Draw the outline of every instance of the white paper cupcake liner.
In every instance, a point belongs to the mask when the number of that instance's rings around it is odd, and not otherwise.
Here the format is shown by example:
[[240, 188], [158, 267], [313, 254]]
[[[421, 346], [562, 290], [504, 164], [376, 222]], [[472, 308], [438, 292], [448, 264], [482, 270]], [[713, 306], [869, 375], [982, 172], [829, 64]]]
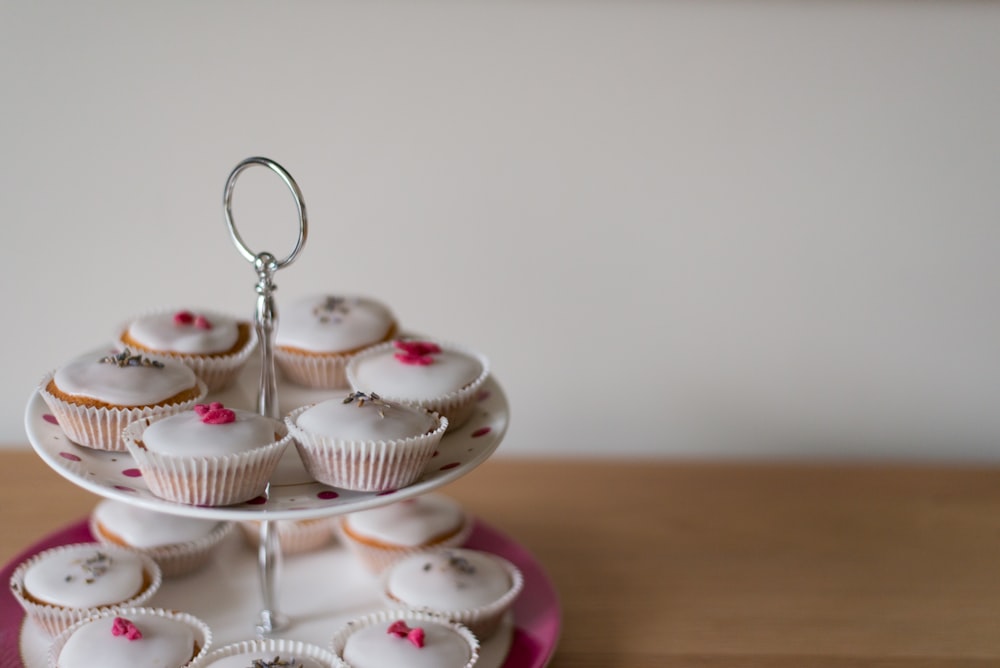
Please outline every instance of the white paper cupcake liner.
[[[195, 540], [179, 543], [145, 548], [130, 546], [128, 548], [150, 556], [160, 567], [164, 577], [174, 577], [188, 574], [197, 570], [207, 562], [216, 546], [232, 532], [235, 526], [233, 522], [218, 522], [215, 528], [208, 534]], [[89, 528], [92, 536], [103, 545], [120, 545], [106, 538], [95, 518], [92, 514], [89, 520]]]
[[359, 561], [372, 573], [379, 574], [400, 560], [412, 554], [421, 553], [443, 548], [454, 548], [463, 546], [471, 534], [473, 527], [472, 518], [466, 513], [461, 525], [456, 533], [442, 540], [421, 546], [377, 546], [358, 540], [344, 530], [343, 525], [347, 518], [339, 518], [338, 525], [338, 534], [342, 543], [346, 544]]
[[346, 364], [352, 356], [336, 354], [302, 354], [275, 346], [274, 353], [276, 363], [287, 379], [299, 385], [312, 388], [323, 389], [346, 389], [348, 385], [346, 374]]
[[391, 573], [391, 568], [383, 572], [381, 579], [383, 600], [390, 606], [420, 611], [442, 616], [467, 627], [481, 640], [487, 640], [494, 634], [500, 625], [506, 612], [510, 609], [523, 588], [524, 584], [523, 574], [516, 566], [507, 560], [494, 554], [476, 550], [458, 549], [453, 551], [459, 554], [463, 552], [475, 552], [493, 560], [502, 566], [510, 579], [510, 588], [506, 593], [491, 604], [477, 607], [452, 610], [441, 610], [419, 605], [409, 604], [398, 599], [389, 592], [387, 584]]
[[444, 351], [459, 353], [475, 358], [480, 364], [482, 369], [478, 377], [464, 387], [444, 395], [427, 399], [417, 399], [401, 396], [395, 396], [382, 388], [369, 386], [358, 381], [356, 374], [357, 367], [365, 358], [395, 350], [395, 342], [391, 341], [368, 348], [356, 354], [347, 365], [346, 372], [348, 382], [352, 390], [377, 393], [384, 401], [391, 403], [403, 403], [424, 408], [449, 419], [449, 429], [453, 430], [459, 428], [471, 416], [476, 404], [476, 396], [490, 374], [490, 360], [484, 355], [459, 345], [427, 338], [421, 338], [417, 340], [435, 343]]
[[[151, 359], [179, 361], [189, 367], [206, 384], [208, 391], [213, 392], [223, 390], [235, 381], [257, 346], [257, 338], [255, 329], [252, 323], [245, 321], [237, 321], [249, 328], [249, 338], [242, 348], [233, 353], [220, 355], [187, 354], [153, 350], [145, 347], [127, 344], [122, 339], [131, 321], [118, 327], [115, 345], [120, 348], [128, 346], [133, 349], [141, 350], [142, 354]], [[231, 315], [206, 310], [203, 314], [211, 319], [223, 317], [232, 319]], [[143, 314], [139, 317], [169, 312], [174, 312], [178, 309], [161, 309]]]
[[[311, 659], [326, 668], [348, 668], [350, 667], [328, 649], [302, 641], [277, 638], [240, 641], [213, 650], [195, 662], [191, 664], [189, 668], [206, 668], [225, 658], [247, 654], [265, 653], [268, 658], [272, 659], [276, 656], [285, 661]], [[247, 660], [247, 667], [251, 662]]]
[[479, 660], [480, 642], [476, 635], [469, 629], [442, 616], [419, 611], [403, 609], [392, 609], [377, 612], [352, 620], [334, 634], [329, 647], [338, 658], [343, 659], [343, 651], [351, 634], [359, 630], [387, 621], [403, 620], [409, 624], [413, 622], [431, 622], [443, 625], [453, 630], [467, 642], [470, 650], [471, 659], [461, 668], [472, 668]]
[[[60, 546], [38, 553], [21, 564], [13, 573], [10, 580], [10, 586], [12, 593], [27, 615], [32, 620], [50, 636], [56, 636], [81, 620], [99, 613], [104, 610], [125, 606], [129, 607], [140, 606], [153, 596], [159, 589], [162, 583], [162, 571], [153, 559], [146, 555], [123, 547], [100, 545], [89, 543], [80, 543]], [[136, 554], [141, 561], [147, 584], [136, 596], [113, 604], [83, 608], [64, 607], [30, 600], [24, 590], [24, 577], [28, 569], [43, 559], [60, 552], [77, 550], [82, 547], [88, 549], [98, 548], [109, 555]]]
[[299, 428], [296, 423], [298, 416], [313, 405], [309, 404], [295, 409], [284, 420], [293, 436], [300, 456], [309, 473], [320, 483], [353, 491], [378, 492], [400, 489], [411, 484], [421, 475], [447, 428], [448, 420], [439, 416], [438, 427], [432, 432], [411, 437], [386, 441], [361, 441], [338, 439], [310, 433]]
[[124, 452], [126, 448], [122, 438], [122, 433], [126, 426], [137, 420], [146, 419], [157, 419], [178, 413], [191, 408], [207, 395], [207, 387], [203, 381], [197, 380], [198, 395], [187, 401], [159, 406], [141, 407], [102, 408], [73, 404], [51, 394], [46, 388], [55, 374], [51, 372], [44, 377], [39, 386], [39, 393], [57, 420], [60, 427], [69, 439], [75, 443], [92, 449]]
[[129, 425], [123, 433], [126, 446], [136, 463], [150, 491], [160, 498], [189, 505], [222, 506], [245, 502], [262, 494], [285, 449], [291, 441], [291, 435], [282, 423], [275, 421], [275, 432], [283, 434], [280, 440], [247, 451], [221, 456], [184, 456], [154, 452], [139, 444], [145, 428], [156, 420], [144, 419]]
[[187, 613], [173, 611], [157, 608], [128, 606], [107, 609], [85, 618], [76, 623], [59, 634], [50, 646], [48, 656], [48, 668], [58, 668], [58, 658], [69, 638], [80, 628], [92, 621], [104, 618], [121, 616], [133, 621], [144, 616], [160, 617], [175, 620], [188, 625], [195, 630], [195, 641], [198, 647], [198, 651], [186, 666], [194, 666], [207, 655], [211, 647], [212, 633], [208, 625], [200, 619]]
[[[310, 552], [325, 547], [334, 541], [335, 533], [334, 526], [335, 522], [334, 518], [320, 518], [308, 520], [279, 520], [273, 521], [277, 529], [279, 543], [281, 547], [282, 556], [288, 556]], [[239, 525], [247, 544], [255, 548], [259, 546], [260, 522], [240, 521]]]

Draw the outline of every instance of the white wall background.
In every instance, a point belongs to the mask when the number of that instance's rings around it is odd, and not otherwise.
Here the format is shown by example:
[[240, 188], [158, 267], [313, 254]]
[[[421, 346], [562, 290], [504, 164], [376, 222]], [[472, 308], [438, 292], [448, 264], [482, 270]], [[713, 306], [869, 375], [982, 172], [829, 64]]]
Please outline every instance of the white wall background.
[[[911, 1], [503, 2], [35, 2], [9, 0], [0, 5], [0, 235], [5, 288], [0, 443], [24, 446], [23, 405], [43, 372], [105, 341], [119, 320], [150, 307], [195, 305], [251, 314], [255, 277], [227, 239], [220, 200], [229, 170], [247, 155], [267, 155], [287, 166], [304, 190], [312, 227], [304, 255], [277, 277], [279, 300], [317, 289], [375, 295], [390, 303], [407, 326], [487, 351], [512, 404], [512, 424], [501, 454], [864, 457], [1000, 459], [1000, 3]], [[281, 253], [292, 243], [293, 211], [284, 185], [263, 169], [246, 172], [237, 189], [236, 215], [252, 244]]]

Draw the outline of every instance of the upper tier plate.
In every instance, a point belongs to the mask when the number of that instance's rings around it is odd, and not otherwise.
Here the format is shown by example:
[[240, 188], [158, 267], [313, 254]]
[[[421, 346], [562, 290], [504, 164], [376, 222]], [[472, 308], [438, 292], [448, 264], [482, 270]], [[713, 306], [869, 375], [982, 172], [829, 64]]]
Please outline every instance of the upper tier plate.
[[[308, 478], [293, 446], [289, 447], [282, 465], [272, 482], [269, 495], [238, 505], [222, 507], [189, 506], [161, 499], [150, 492], [129, 453], [100, 451], [77, 445], [67, 438], [36, 390], [26, 408], [25, 425], [29, 440], [40, 457], [57, 472], [74, 483], [101, 496], [122, 500], [135, 505], [172, 514], [223, 520], [250, 520], [304, 519], [357, 511], [425, 493], [465, 475], [488, 458], [500, 444], [508, 425], [508, 404], [499, 383], [490, 377], [478, 395], [476, 410], [463, 426], [446, 434], [423, 474], [416, 483], [396, 491], [376, 493], [355, 492], [323, 485]], [[283, 415], [298, 406], [326, 399], [344, 397], [348, 390], [318, 391], [285, 384], [279, 388], [280, 409]], [[235, 387], [210, 397], [205, 401], [220, 400], [229, 406], [254, 410], [255, 398], [246, 390], [256, 382], [256, 369], [248, 368]]]

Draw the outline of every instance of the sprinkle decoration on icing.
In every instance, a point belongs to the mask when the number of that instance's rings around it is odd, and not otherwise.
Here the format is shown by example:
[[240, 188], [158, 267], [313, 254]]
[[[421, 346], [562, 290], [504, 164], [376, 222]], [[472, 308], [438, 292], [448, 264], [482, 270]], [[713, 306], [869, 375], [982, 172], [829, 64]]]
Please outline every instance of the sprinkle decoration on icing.
[[419, 627], [410, 628], [403, 620], [397, 620], [387, 628], [387, 633], [395, 636], [399, 638], [407, 638], [416, 648], [423, 648], [425, 643], [425, 633], [423, 629]]
[[193, 326], [199, 329], [208, 330], [213, 328], [212, 323], [203, 315], [196, 316], [189, 311], [180, 311], [174, 314], [174, 324], [181, 326]]
[[298, 662], [296, 658], [285, 659], [281, 659], [280, 656], [275, 656], [272, 660], [260, 659], [254, 659], [249, 668], [302, 668], [302, 663]]
[[379, 407], [379, 418], [385, 418], [385, 409], [392, 408], [390, 404], [382, 400], [378, 394], [374, 393], [365, 393], [360, 391], [356, 391], [351, 393], [343, 400], [343, 404], [349, 404], [355, 401], [358, 407], [362, 407], [367, 403]]
[[342, 297], [330, 296], [326, 296], [322, 304], [314, 308], [313, 313], [321, 323], [338, 323], [342, 320], [342, 316], [347, 314], [350, 310], [346, 300]]
[[434, 363], [433, 354], [437, 354], [441, 352], [441, 348], [436, 344], [432, 342], [416, 341], [402, 341], [396, 340], [393, 345], [402, 352], [395, 353], [395, 358], [404, 364], [411, 365], [427, 366]]
[[106, 356], [100, 359], [100, 363], [109, 364], [113, 364], [120, 368], [139, 366], [145, 367], [164, 368], [164, 363], [144, 357], [140, 355], [133, 355], [128, 347], [117, 354]]
[[[74, 565], [79, 565], [84, 574], [84, 582], [89, 585], [93, 583], [102, 576], [107, 573], [114, 561], [107, 555], [102, 552], [97, 552], [92, 556], [87, 558], [82, 561], [73, 561]], [[64, 577], [66, 582], [72, 582], [75, 578], [73, 574], [68, 574]]]
[[210, 404], [196, 404], [193, 409], [204, 424], [216, 425], [232, 423], [236, 420], [236, 413], [231, 409], [225, 408], [221, 402], [214, 402]]
[[130, 641], [140, 640], [143, 637], [141, 632], [133, 622], [123, 617], [115, 617], [111, 629], [112, 635], [116, 637], [123, 636]]

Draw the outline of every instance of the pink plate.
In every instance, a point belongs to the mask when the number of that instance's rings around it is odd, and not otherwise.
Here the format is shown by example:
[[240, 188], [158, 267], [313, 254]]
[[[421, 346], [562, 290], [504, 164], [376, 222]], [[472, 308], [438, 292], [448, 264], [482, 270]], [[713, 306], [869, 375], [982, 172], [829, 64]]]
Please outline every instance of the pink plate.
[[[543, 568], [526, 549], [496, 529], [478, 520], [466, 547], [492, 552], [509, 560], [521, 570], [525, 579], [525, 587], [514, 607], [514, 626], [510, 649], [501, 668], [545, 668], [553, 655], [560, 632], [560, 608], [557, 593]], [[23, 666], [20, 650], [21, 629], [24, 613], [6, 586], [0, 598], [0, 666]], [[2, 576], [4, 582], [8, 581], [16, 566], [34, 554], [59, 545], [81, 542], [88, 542], [92, 539], [85, 520], [71, 525], [46, 537], [25, 550], [3, 567]]]

